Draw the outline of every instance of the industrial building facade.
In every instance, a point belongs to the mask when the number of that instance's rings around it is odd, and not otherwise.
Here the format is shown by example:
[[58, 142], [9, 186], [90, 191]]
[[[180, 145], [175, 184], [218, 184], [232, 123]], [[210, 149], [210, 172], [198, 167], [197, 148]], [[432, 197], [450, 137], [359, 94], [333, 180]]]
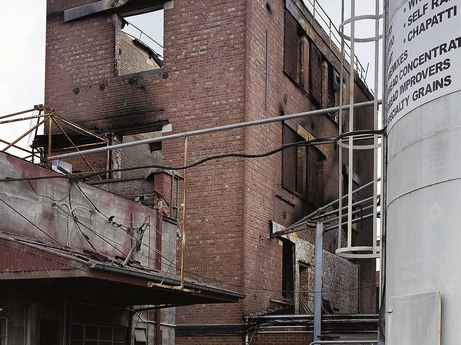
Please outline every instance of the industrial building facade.
[[[332, 140], [321, 142], [322, 138], [333, 138], [348, 128], [348, 118], [335, 111], [284, 120], [284, 116], [348, 104], [350, 71], [348, 63], [342, 63], [340, 53], [301, 0], [218, 0], [211, 2], [188, 0], [163, 1], [155, 0], [98, 1], [88, 0], [48, 0], [45, 103], [55, 113], [105, 138], [110, 145], [181, 133], [185, 133], [181, 138], [124, 148], [65, 159], [76, 176], [85, 176], [88, 183], [137, 202], [159, 194], [146, 183], [156, 168], [181, 177], [181, 201], [173, 207], [171, 194], [164, 202], [174, 211], [181, 233], [176, 271], [201, 283], [210, 283], [226, 291], [235, 291], [234, 300], [246, 296], [237, 303], [221, 305], [205, 303], [176, 308], [175, 336], [168, 339], [168, 344], [264, 344], [275, 341], [281, 344], [304, 344], [312, 340], [312, 325], [315, 234], [312, 228], [285, 236], [271, 236], [274, 232], [288, 226], [336, 199], [340, 189], [347, 190], [346, 175], [352, 171], [355, 188], [372, 181], [372, 155], [360, 152], [353, 161], [340, 166], [338, 155], [342, 148]], [[376, 309], [375, 259], [348, 260], [334, 254], [339, 240], [335, 230], [324, 233], [323, 308], [326, 314], [374, 314]], [[128, 37], [123, 31], [132, 16], [159, 11], [163, 13], [163, 57], [138, 38]], [[34, 145], [47, 156], [66, 153], [69, 145], [56, 134], [52, 145], [39, 135]], [[280, 121], [189, 136], [187, 132], [266, 119], [280, 116]], [[359, 108], [354, 113], [354, 131], [374, 128], [368, 108]], [[357, 103], [372, 100], [372, 95], [362, 80], [355, 75], [353, 98]], [[370, 241], [369, 219], [354, 226], [354, 244]], [[83, 135], [70, 136], [75, 142], [93, 144]], [[297, 322], [294, 314], [306, 316]], [[338, 332], [332, 327], [332, 336]]]

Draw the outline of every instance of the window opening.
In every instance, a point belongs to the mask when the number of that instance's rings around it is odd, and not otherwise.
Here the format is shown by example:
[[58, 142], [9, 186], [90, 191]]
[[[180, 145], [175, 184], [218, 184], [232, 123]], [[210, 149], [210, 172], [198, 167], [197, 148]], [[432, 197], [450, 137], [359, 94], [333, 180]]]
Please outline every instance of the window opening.
[[283, 245], [282, 271], [282, 297], [289, 299], [293, 299], [294, 295], [294, 247], [295, 249], [294, 243], [286, 239], [282, 239]]
[[[111, 169], [123, 169], [123, 171], [113, 172], [112, 174], [112, 178], [121, 178], [125, 179], [134, 178], [139, 178], [144, 177], [145, 171], [144, 169], [134, 169], [130, 170], [129, 168], [134, 168], [138, 166], [155, 165], [161, 165], [162, 159], [161, 142], [156, 142], [158, 143], [126, 147], [125, 148], [113, 150], [111, 157]], [[160, 137], [163, 133], [160, 131], [154, 131], [150, 132], [146, 132], [121, 135], [122, 134], [115, 134], [112, 139], [112, 144], [116, 144], [133, 142]]]
[[287, 11], [285, 11], [284, 53], [284, 70], [287, 75], [296, 82], [298, 82], [298, 77], [299, 41], [299, 33], [298, 23], [294, 17]]
[[313, 289], [313, 273], [311, 268], [309, 265], [299, 261], [299, 297], [298, 295], [299, 303], [299, 314], [313, 314], [312, 307], [312, 303], [313, 297], [310, 293]]
[[320, 105], [322, 104], [322, 83], [327, 80], [323, 80], [327, 77], [322, 72], [324, 69], [322, 65], [325, 59], [323, 55], [315, 43], [308, 38], [306, 33], [297, 20], [288, 10], [285, 13], [284, 44], [284, 71], [286, 75], [302, 89], [310, 94], [315, 101]]
[[138, 15], [129, 16], [122, 19], [122, 29], [120, 41], [120, 45], [118, 51], [120, 64], [119, 71], [119, 75], [125, 75], [163, 68], [163, 37], [164, 29], [163, 25], [164, 21], [163, 17], [164, 9]]
[[323, 67], [322, 69], [323, 56], [317, 46], [311, 41], [310, 44], [309, 72], [310, 82], [310, 94], [319, 105], [322, 104], [322, 85], [323, 77], [322, 73]]
[[[282, 183], [283, 187], [301, 196], [313, 205], [318, 206], [322, 201], [322, 188], [318, 187], [322, 185], [322, 170], [324, 157], [320, 150], [313, 146], [292, 146], [283, 150], [282, 155]], [[290, 124], [284, 123], [282, 131], [283, 141], [284, 145], [293, 143], [306, 141], [306, 139], [291, 128]]]
[[[296, 182], [298, 178], [297, 174], [298, 173], [297, 164], [298, 161], [297, 156], [298, 152], [295, 146], [284, 149], [282, 152], [282, 167], [283, 171], [282, 176], [282, 185], [290, 191], [297, 192], [297, 187], [300, 184]], [[283, 141], [283, 145], [293, 143], [297, 141], [297, 136], [295, 132], [285, 123], [282, 130]]]
[[95, 325], [79, 324], [71, 324], [71, 338], [70, 345], [114, 345], [125, 344], [126, 338], [126, 332], [125, 328], [117, 327]]
[[[327, 107], [331, 108], [339, 105], [339, 97], [341, 81], [340, 75], [338, 71], [330, 64], [328, 64], [328, 94]], [[338, 112], [334, 113], [329, 113], [330, 117], [338, 123]]]

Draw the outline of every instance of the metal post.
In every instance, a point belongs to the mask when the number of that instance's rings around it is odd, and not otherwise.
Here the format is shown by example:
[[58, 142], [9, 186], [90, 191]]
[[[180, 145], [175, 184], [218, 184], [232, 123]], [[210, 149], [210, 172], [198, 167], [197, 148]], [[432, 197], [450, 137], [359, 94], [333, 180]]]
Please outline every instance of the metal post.
[[322, 290], [322, 268], [323, 260], [322, 256], [323, 252], [323, 231], [324, 227], [322, 222], [318, 222], [316, 225], [316, 231], [315, 254], [315, 261], [314, 294], [314, 341], [320, 341], [321, 329], [321, 322]]

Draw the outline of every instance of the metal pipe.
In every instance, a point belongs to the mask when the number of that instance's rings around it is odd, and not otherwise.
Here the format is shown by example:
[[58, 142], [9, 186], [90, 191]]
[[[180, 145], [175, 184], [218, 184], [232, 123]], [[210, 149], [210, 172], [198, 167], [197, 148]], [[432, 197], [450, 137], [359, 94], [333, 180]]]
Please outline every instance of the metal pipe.
[[[292, 232], [297, 231], [299, 230], [293, 230], [298, 226], [303, 224], [307, 221], [314, 218], [317, 214], [321, 213], [323, 210], [328, 208], [338, 203], [342, 205], [340, 202], [342, 199], [347, 198], [347, 194], [339, 198], [320, 208], [298, 221], [294, 223], [285, 229], [277, 232], [271, 235], [273, 237], [276, 235], [283, 235]], [[364, 189], [370, 186], [375, 182], [372, 181], [354, 190], [353, 193], [359, 192], [359, 191]], [[340, 217], [343, 206], [338, 208], [339, 213], [338, 218], [343, 218], [341, 217]]]
[[323, 250], [323, 223], [318, 222], [316, 226], [315, 258], [314, 293], [314, 341], [320, 340], [321, 332], [321, 317], [322, 295], [322, 272], [323, 256], [322, 258]]
[[[296, 321], [299, 320], [312, 319], [314, 314], [284, 314], [282, 315], [259, 315], [254, 317], [246, 316], [244, 318], [245, 321], [248, 322], [253, 319], [262, 320], [292, 320]], [[370, 318], [377, 318], [379, 314], [325, 314], [324, 317], [325, 321], [332, 318], [340, 317], [346, 320], [357, 318], [361, 318], [365, 317]]]
[[48, 117], [49, 126], [48, 141], [48, 151], [47, 156], [50, 157], [52, 153], [52, 126], [53, 120], [52, 122], [52, 117], [50, 114]]
[[[54, 117], [50, 117], [62, 133], [65, 136], [72, 146], [76, 151], [80, 151], [78, 147], [69, 136], [62, 126], [56, 121]], [[81, 156], [82, 159], [94, 174], [96, 171], [88, 160], [83, 156]], [[98, 173], [97, 178], [100, 180], [102, 180]], [[51, 134], [51, 129], [50, 132]]]
[[[40, 115], [31, 115], [31, 116], [14, 119], [8, 120], [0, 121], [0, 125], [3, 124], [5, 124], [17, 122], [34, 119], [39, 118], [46, 116], [48, 115], [46, 114], [42, 115], [38, 114]], [[0, 117], [1, 118], [5, 118], [5, 115], [4, 117]]]
[[[79, 152], [75, 152], [53, 156], [49, 156], [49, 160], [53, 160], [67, 158], [87, 154], [99, 153], [111, 150], [158, 142], [205, 134], [227, 130], [229, 130], [282, 121], [299, 118], [307, 116], [321, 115], [342, 110], [343, 106], [339, 107], [334, 107], [321, 109], [305, 112], [288, 115], [280, 116], [258, 120], [250, 121], [228, 125], [221, 126], [205, 129], [190, 131], [166, 136], [147, 139], [119, 144], [108, 147], [102, 147]], [[366, 101], [368, 102], [355, 103], [348, 109], [355, 108], [362, 108], [372, 106], [374, 105], [375, 101]], [[381, 100], [377, 101], [381, 104]]]
[[41, 125], [45, 122], [46, 122], [46, 119], [43, 120], [34, 126], [25, 133], [11, 143], [7, 143], [8, 145], [1, 151], [3, 152], [7, 152], [5, 151], [12, 147], [15, 147], [16, 142], [17, 143]]
[[0, 116], [0, 119], [6, 118], [22, 114], [30, 112], [37, 110], [39, 110], [37, 105], [37, 107], [34, 107], [34, 108], [22, 111], [11, 114], [6, 115], [2, 116]]
[[266, 52], [266, 58], [265, 56], [266, 61], [265, 70], [266, 68], [265, 83], [265, 110], [267, 111], [269, 107], [269, 37], [268, 30], [266, 30], [266, 48], [265, 46]]
[[173, 170], [171, 174], [170, 192], [169, 205], [169, 217], [173, 217], [173, 199], [174, 189], [175, 175], [175, 171]]
[[309, 345], [320, 344], [361, 344], [365, 343], [376, 344], [379, 342], [376, 340], [336, 340], [332, 341], [315, 341], [309, 344]]

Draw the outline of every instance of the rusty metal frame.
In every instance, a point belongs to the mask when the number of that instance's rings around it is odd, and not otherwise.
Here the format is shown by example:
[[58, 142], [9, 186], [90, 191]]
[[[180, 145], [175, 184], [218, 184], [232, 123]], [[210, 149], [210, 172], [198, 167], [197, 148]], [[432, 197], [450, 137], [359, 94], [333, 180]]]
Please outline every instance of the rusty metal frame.
[[[0, 152], [6, 152], [11, 149], [15, 149], [29, 154], [25, 159], [34, 162], [36, 158], [43, 164], [49, 166], [52, 162], [48, 160], [45, 164], [43, 158], [43, 152], [37, 152], [24, 147], [18, 146], [19, 142], [32, 132], [36, 131], [42, 126], [48, 125], [48, 130], [43, 132], [48, 133], [48, 148], [47, 157], [52, 156], [53, 128], [57, 128], [66, 138], [69, 142], [69, 148], [79, 152], [83, 149], [92, 146], [105, 145], [109, 145], [108, 139], [95, 133], [64, 118], [55, 114], [53, 109], [40, 105], [36, 105], [31, 109], [7, 115], [0, 116], [0, 126], [2, 125], [29, 120], [37, 119], [37, 123], [10, 143], [0, 138], [0, 143], [7, 145], [0, 150]], [[98, 140], [94, 143], [78, 145], [74, 142], [64, 128], [62, 124], [69, 126], [77, 132], [84, 133]], [[81, 154], [81, 158], [92, 172], [96, 173], [96, 171], [89, 161]], [[19, 117], [17, 116], [29, 113], [35, 111], [39, 111], [38, 115], [34, 115]], [[106, 166], [107, 170], [110, 159], [107, 151]], [[101, 178], [98, 174], [100, 180]]]

